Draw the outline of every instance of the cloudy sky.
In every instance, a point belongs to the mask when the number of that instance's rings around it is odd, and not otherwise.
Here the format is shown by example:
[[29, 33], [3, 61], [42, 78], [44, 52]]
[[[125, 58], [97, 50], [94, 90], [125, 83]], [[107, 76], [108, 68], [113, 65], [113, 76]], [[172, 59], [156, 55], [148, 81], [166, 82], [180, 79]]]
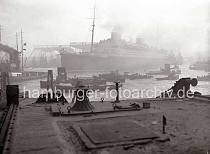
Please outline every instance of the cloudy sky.
[[[209, 29], [209, 10], [210, 6], [208, 0], [96, 0], [96, 21], [95, 42], [110, 37], [110, 33], [114, 27], [120, 27], [122, 30], [123, 38], [129, 41], [135, 41], [136, 36], [139, 36], [143, 38], [147, 44], [160, 48], [179, 50], [185, 55], [192, 54], [196, 54], [199, 52], [204, 53], [207, 47], [207, 36]], [[3, 43], [15, 46], [15, 33], [18, 32], [19, 34], [22, 27], [24, 34], [24, 39], [27, 43], [28, 47], [28, 52], [32, 49], [33, 45], [70, 44], [68, 43], [72, 41], [79, 41], [86, 42], [91, 40], [91, 18], [93, 15], [93, 10], [94, 0], [0, 0], [0, 23], [2, 26], [2, 37]]]

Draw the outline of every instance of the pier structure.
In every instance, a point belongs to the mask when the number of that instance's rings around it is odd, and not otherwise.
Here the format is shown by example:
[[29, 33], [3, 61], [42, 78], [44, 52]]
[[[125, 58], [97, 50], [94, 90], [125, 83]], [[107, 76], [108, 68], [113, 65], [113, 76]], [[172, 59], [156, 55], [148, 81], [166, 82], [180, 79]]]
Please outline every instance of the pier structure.
[[[87, 154], [104, 153], [112, 154], [119, 153], [151, 153], [155, 152], [164, 153], [202, 153], [209, 152], [209, 144], [210, 138], [208, 134], [210, 133], [209, 124], [210, 97], [201, 95], [190, 98], [162, 98], [138, 99], [120, 100], [117, 105], [118, 107], [114, 109], [111, 101], [105, 101], [102, 103], [99, 101], [91, 101], [91, 106], [93, 106], [94, 110], [83, 111], [79, 110], [68, 111], [76, 104], [71, 103], [49, 102], [42, 102], [36, 103], [36, 99], [32, 98], [21, 98], [17, 99], [18, 93], [18, 86], [6, 87], [7, 102], [8, 106], [7, 111], [3, 115], [0, 122], [1, 126], [0, 133], [0, 153], [5, 154], [31, 154], [36, 153], [40, 154], [75, 153]], [[81, 107], [84, 101], [89, 102], [85, 94], [85, 100], [79, 102]], [[125, 107], [138, 105], [138, 109]], [[149, 103], [150, 107], [145, 107], [145, 102]], [[80, 97], [77, 94], [77, 99]]]
[[[36, 104], [34, 99], [25, 99], [20, 102], [21, 109], [17, 113], [17, 118], [14, 124], [14, 130], [13, 140], [8, 149], [12, 154], [45, 153], [82, 153], [80, 154], [99, 152], [97, 153], [109, 152], [110, 154], [119, 153], [152, 153], [152, 151], [162, 151], [159, 153], [172, 153], [175, 148], [175, 153], [191, 151], [196, 151], [195, 147], [197, 146], [196, 141], [203, 145], [203, 149], [199, 149], [203, 152], [208, 147], [206, 138], [210, 139], [199, 131], [194, 132], [193, 130], [200, 130], [204, 129], [206, 133], [209, 133], [207, 116], [210, 108], [209, 104], [205, 101], [201, 103], [193, 99], [188, 100], [184, 99], [157, 99], [149, 100], [152, 108], [132, 111], [112, 112], [94, 113], [88, 110], [89, 114], [85, 114], [77, 113], [76, 115], [66, 116], [53, 116], [48, 113], [55, 109], [51, 108], [51, 104]], [[103, 104], [97, 101], [91, 103], [98, 109], [111, 107], [110, 103], [106, 101]], [[141, 106], [145, 100], [138, 99], [140, 100], [133, 100], [121, 101], [120, 104], [138, 102]], [[162, 118], [164, 114], [168, 120], [165, 126], [165, 134], [162, 133]], [[60, 111], [68, 113], [67, 109]], [[197, 123], [192, 122], [196, 119]], [[188, 118], [187, 122], [184, 120]]]

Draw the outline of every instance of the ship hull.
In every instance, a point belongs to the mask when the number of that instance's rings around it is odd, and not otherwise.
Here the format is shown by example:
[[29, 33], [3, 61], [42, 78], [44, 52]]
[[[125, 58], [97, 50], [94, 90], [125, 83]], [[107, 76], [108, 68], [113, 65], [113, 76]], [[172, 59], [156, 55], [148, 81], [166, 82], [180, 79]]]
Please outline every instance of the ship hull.
[[163, 58], [162, 58], [147, 56], [120, 56], [101, 56], [86, 54], [88, 55], [74, 54], [65, 54], [61, 55], [61, 65], [67, 69], [69, 71], [109, 71], [113, 70], [126, 71], [145, 70], [145, 69], [156, 68], [163, 65], [163, 63], [167, 60]]

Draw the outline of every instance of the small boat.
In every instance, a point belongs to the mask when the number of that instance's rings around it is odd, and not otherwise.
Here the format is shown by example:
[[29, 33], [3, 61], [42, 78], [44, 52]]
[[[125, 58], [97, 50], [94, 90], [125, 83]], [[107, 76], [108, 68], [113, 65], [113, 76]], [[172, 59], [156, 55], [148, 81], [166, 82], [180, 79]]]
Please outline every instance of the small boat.
[[201, 76], [197, 76], [198, 81], [210, 81], [210, 73], [207, 75]]
[[165, 67], [164, 68], [160, 68], [160, 70], [158, 71], [151, 71], [146, 74], [151, 75], [170, 75], [171, 73], [180, 74], [181, 74], [181, 70], [180, 70], [178, 65], [175, 65], [175, 66], [171, 68], [171, 65], [169, 64], [165, 64]]
[[189, 67], [190, 70], [199, 70], [210, 71], [210, 60], [206, 61], [198, 61], [191, 65]]
[[136, 73], [134, 74], [128, 74], [126, 77], [126, 79], [132, 80], [143, 79], [150, 79], [154, 77], [152, 75], [144, 74], [140, 74]]
[[157, 80], [175, 80], [179, 79], [179, 75], [175, 74], [176, 73], [172, 73], [170, 74], [166, 77], [158, 78], [155, 79]]
[[[58, 76], [57, 75], [56, 80], [53, 80], [53, 84], [56, 89], [67, 92], [71, 91], [76, 87], [78, 82], [80, 82], [84, 85], [89, 87], [89, 89], [94, 90], [104, 91], [105, 90], [107, 86], [106, 85], [106, 80], [97, 76], [88, 77], [90, 76], [82, 77], [78, 77], [74, 76], [73, 78], [69, 78], [67, 77], [67, 73], [64, 67], [59, 67], [57, 68]], [[40, 81], [40, 88], [43, 89], [47, 89], [47, 81]]]

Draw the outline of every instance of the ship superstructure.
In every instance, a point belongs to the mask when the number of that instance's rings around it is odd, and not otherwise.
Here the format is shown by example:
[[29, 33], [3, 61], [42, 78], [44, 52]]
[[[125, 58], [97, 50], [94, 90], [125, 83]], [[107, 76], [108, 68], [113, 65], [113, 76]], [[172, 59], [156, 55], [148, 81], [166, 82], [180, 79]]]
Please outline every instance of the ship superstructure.
[[[136, 43], [131, 44], [122, 39], [120, 33], [116, 31], [113, 31], [109, 39], [99, 41], [98, 43], [94, 43], [91, 52], [89, 50], [90, 44], [83, 44], [75, 46], [78, 50], [74, 49], [75, 52], [69, 52], [64, 50], [61, 54], [61, 65], [67, 69], [72, 71], [75, 70], [98, 70], [103, 71], [120, 70], [125, 71], [136, 70], [142, 67], [149, 66], [147, 67], [158, 65], [158, 66], [167, 61], [167, 51], [163, 50], [160, 50], [150, 47], [142, 42], [141, 42], [139, 38], [137, 39]], [[76, 52], [80, 49], [81, 52]]]

